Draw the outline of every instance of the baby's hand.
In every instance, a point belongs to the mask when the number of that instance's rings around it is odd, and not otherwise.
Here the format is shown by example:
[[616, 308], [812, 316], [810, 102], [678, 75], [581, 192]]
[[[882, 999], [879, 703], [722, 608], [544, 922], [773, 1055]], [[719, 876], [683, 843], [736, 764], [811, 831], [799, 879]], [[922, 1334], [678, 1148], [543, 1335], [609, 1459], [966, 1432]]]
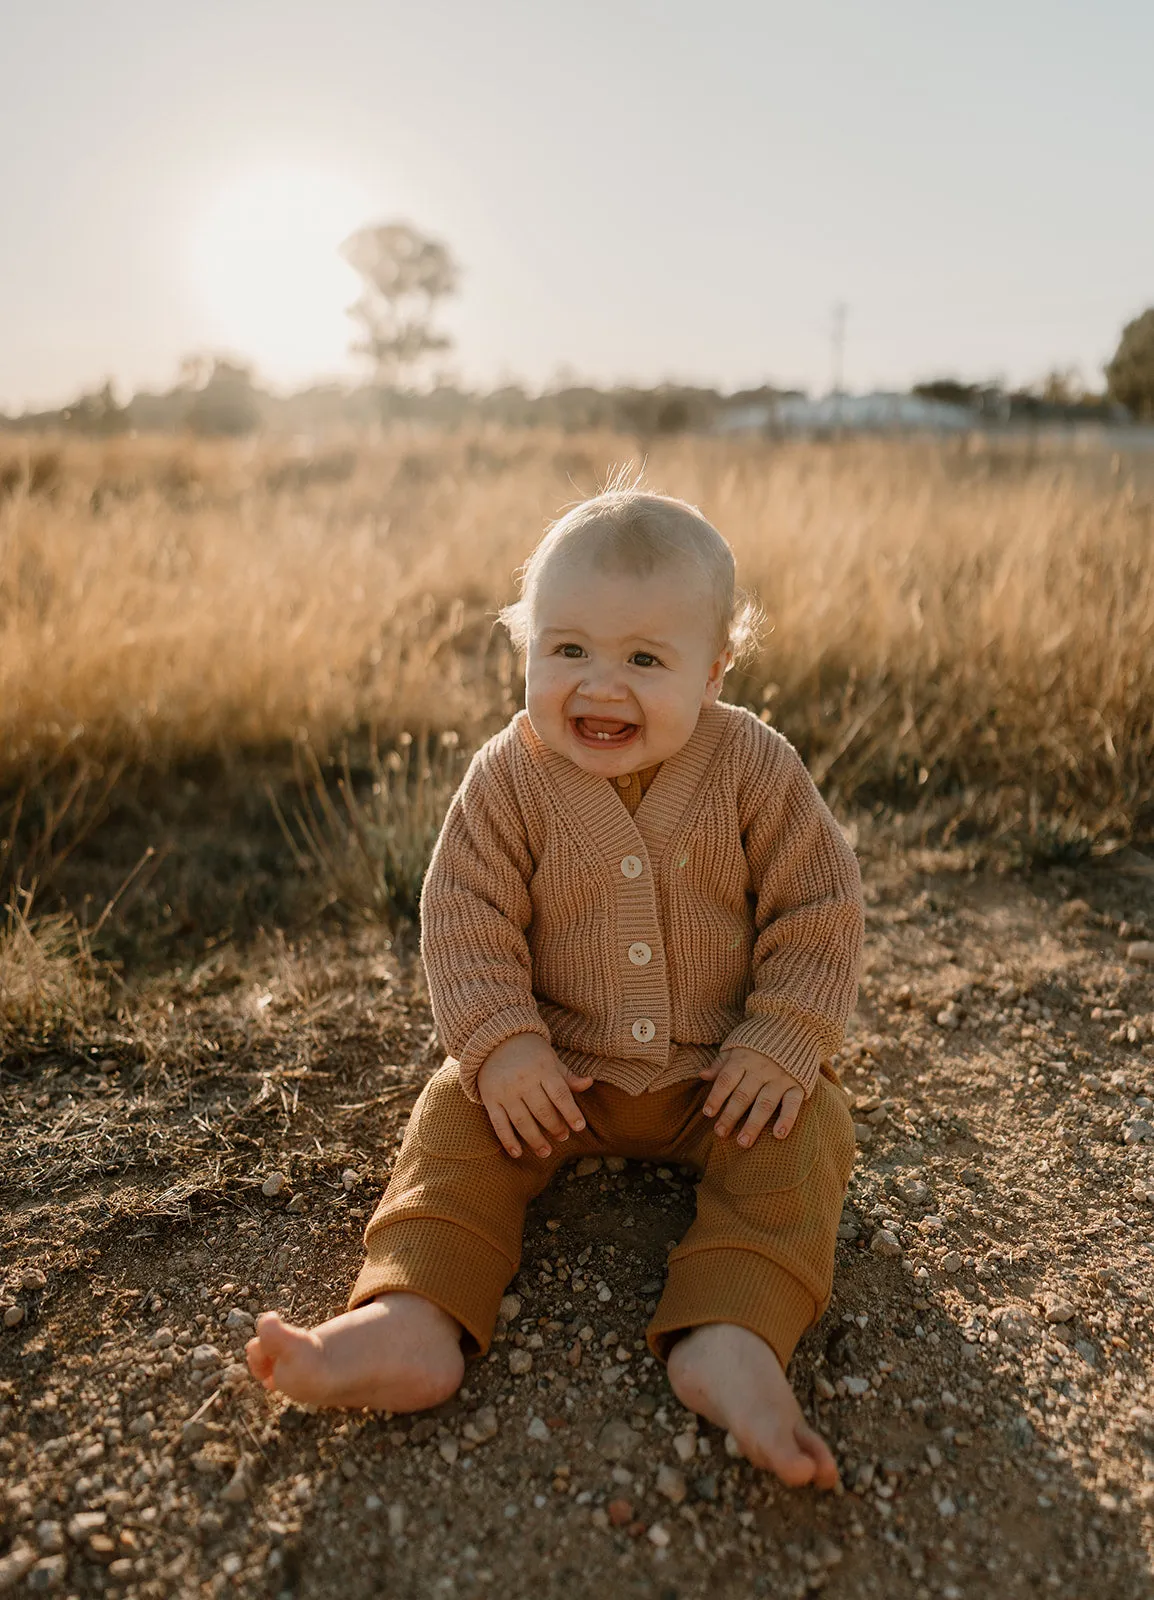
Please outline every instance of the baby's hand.
[[569, 1130], [581, 1131], [586, 1123], [570, 1091], [590, 1088], [594, 1079], [573, 1074], [564, 1067], [546, 1040], [536, 1034], [519, 1034], [505, 1041], [488, 1055], [477, 1078], [477, 1088], [498, 1139], [509, 1155], [515, 1158], [522, 1154], [517, 1131], [541, 1159], [552, 1153], [546, 1134], [561, 1142], [569, 1137]]
[[718, 1114], [714, 1132], [725, 1138], [748, 1109], [748, 1114], [736, 1142], [743, 1147], [754, 1144], [779, 1104], [780, 1110], [774, 1129], [774, 1137], [783, 1138], [791, 1131], [804, 1098], [804, 1092], [795, 1078], [768, 1056], [744, 1047], [730, 1047], [721, 1051], [717, 1060], [701, 1071], [701, 1078], [713, 1081], [713, 1087], [703, 1107], [703, 1113], [710, 1118]]

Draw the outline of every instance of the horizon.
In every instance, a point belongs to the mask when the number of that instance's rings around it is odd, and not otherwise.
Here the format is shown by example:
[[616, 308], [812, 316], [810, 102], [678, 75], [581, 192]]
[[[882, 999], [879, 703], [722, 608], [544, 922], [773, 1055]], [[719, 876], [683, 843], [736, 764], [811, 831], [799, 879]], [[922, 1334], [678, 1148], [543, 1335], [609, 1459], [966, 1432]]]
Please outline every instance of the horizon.
[[462, 266], [462, 286], [440, 319], [455, 342], [439, 369], [472, 392], [518, 383], [534, 394], [568, 381], [603, 388], [681, 384], [727, 392], [764, 385], [827, 394], [838, 370], [834, 308], [848, 305], [842, 388], [902, 391], [937, 376], [1023, 388], [1068, 368], [1095, 391], [1124, 325], [1154, 301], [1154, 214], [1137, 203], [1154, 137], [1154, 103], [1142, 80], [1154, 46], [1154, 15], [1129, 0], [1112, 0], [1093, 14], [1028, 1], [1010, 15], [983, 0], [957, 18], [894, 0], [867, 15], [827, 0], [802, 14], [726, 0], [705, 18], [685, 0], [542, 13], [499, 0], [480, 18], [460, 0], [420, 11], [342, 0], [320, 19], [298, 0], [287, 0], [271, 33], [255, 0], [157, 20], [141, 0], [117, 0], [97, 15], [74, 0], [52, 0], [9, 25], [16, 73], [0, 113], [0, 160], [7, 226], [0, 262], [0, 412], [57, 408], [111, 379], [122, 395], [173, 388], [183, 356], [208, 351], [246, 362], [269, 392], [370, 381], [368, 367], [346, 353], [355, 280], [336, 254], [340, 239], [362, 224], [400, 217], [446, 242]]

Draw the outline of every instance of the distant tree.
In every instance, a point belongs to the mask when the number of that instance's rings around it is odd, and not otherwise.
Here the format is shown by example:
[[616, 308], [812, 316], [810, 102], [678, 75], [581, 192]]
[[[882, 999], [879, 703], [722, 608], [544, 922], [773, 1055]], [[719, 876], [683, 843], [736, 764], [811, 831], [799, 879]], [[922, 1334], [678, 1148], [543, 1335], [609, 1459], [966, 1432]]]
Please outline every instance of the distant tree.
[[[194, 433], [210, 436], [240, 436], [253, 432], [261, 422], [259, 397], [254, 385], [250, 367], [222, 358], [213, 358], [203, 382], [196, 389], [184, 420]], [[202, 377], [205, 369], [197, 357], [182, 363], [182, 376], [192, 380]]]
[[129, 425], [127, 413], [117, 400], [111, 381], [107, 381], [98, 391], [83, 395], [66, 407], [61, 414], [61, 421], [68, 427], [84, 433], [103, 435], [111, 435], [125, 430]]
[[1125, 406], [1138, 418], [1154, 418], [1154, 307], [1150, 307], [1124, 327], [1116, 353], [1104, 369], [1110, 396]]
[[341, 253], [362, 279], [364, 291], [348, 313], [360, 326], [361, 334], [351, 349], [372, 359], [379, 384], [387, 390], [398, 391], [427, 355], [451, 348], [451, 339], [433, 326], [438, 304], [456, 291], [460, 268], [446, 245], [406, 223], [398, 221], [367, 226], [352, 234], [341, 247]]

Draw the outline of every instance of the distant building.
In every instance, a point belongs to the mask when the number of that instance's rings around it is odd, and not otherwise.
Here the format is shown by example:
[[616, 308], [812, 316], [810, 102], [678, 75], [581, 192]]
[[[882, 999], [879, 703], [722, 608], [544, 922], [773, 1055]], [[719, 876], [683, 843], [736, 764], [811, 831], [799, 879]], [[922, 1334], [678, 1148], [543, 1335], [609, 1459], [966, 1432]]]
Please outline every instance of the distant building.
[[978, 417], [967, 407], [904, 393], [875, 392], [863, 395], [836, 394], [817, 399], [785, 394], [773, 400], [727, 408], [717, 418], [716, 431], [722, 433], [753, 432], [827, 434], [842, 431], [869, 432], [899, 432], [922, 431], [959, 434], [978, 426]]

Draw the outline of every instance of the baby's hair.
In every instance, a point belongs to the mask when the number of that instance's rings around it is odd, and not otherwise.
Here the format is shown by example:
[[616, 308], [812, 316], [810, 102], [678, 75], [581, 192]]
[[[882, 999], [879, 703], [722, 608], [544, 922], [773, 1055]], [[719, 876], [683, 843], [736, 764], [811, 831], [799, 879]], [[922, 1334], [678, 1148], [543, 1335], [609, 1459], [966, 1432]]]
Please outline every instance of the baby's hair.
[[517, 574], [520, 582], [520, 597], [497, 613], [519, 651], [527, 645], [536, 586], [546, 560], [578, 555], [589, 558], [596, 566], [644, 578], [672, 560], [697, 566], [713, 605], [717, 651], [730, 650], [736, 663], [754, 647], [763, 616], [759, 606], [736, 585], [734, 556], [727, 542], [698, 509], [683, 500], [642, 490], [639, 477], [629, 481], [625, 472], [617, 472], [603, 491], [571, 508], [551, 526]]

